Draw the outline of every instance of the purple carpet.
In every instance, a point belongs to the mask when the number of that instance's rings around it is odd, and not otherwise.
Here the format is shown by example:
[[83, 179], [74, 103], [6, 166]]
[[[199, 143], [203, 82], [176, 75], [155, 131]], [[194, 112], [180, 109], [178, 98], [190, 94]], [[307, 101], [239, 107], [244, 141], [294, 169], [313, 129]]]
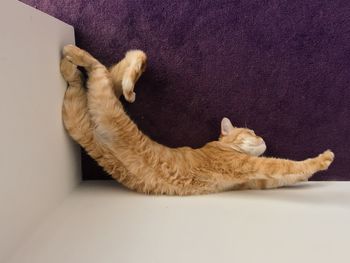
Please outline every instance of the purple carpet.
[[[266, 155], [299, 160], [313, 156], [329, 148], [335, 152], [336, 160], [327, 172], [317, 174], [313, 180], [350, 180], [350, 0], [323, 1], [319, 0], [299, 0], [289, 1], [269, 0], [263, 1], [175, 0], [107, 0], [103, 1], [83, 0], [22, 0], [26, 3], [74, 26], [77, 44], [90, 52], [108, 66], [121, 58], [128, 49], [139, 48], [148, 53], [149, 63], [146, 72], [137, 85], [137, 96], [135, 104], [125, 104], [128, 112], [141, 130], [155, 140], [169, 146], [187, 146], [198, 147], [218, 137], [220, 120], [225, 116], [229, 117], [235, 125], [252, 128], [265, 139], [268, 149]], [[106, 175], [89, 157], [83, 155], [83, 170], [85, 179], [102, 179]]]

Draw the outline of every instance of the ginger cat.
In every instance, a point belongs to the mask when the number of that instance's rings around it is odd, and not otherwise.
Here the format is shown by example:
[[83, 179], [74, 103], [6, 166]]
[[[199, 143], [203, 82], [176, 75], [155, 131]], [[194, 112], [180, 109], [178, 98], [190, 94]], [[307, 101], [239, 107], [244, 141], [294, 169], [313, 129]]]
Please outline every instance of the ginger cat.
[[[134, 101], [135, 97], [133, 90], [134, 85], [143, 70], [146, 57], [141, 51], [127, 53], [126, 57], [109, 71], [106, 67], [88, 53], [72, 45], [66, 45], [63, 50], [63, 58], [61, 64], [61, 71], [64, 78], [69, 84], [64, 100], [63, 111], [63, 119], [65, 127], [73, 139], [77, 142], [115, 179], [127, 187], [136, 191], [149, 194], [187, 195], [204, 194], [236, 189], [258, 189], [275, 188], [289, 185], [308, 180], [314, 173], [327, 169], [334, 159], [334, 154], [328, 150], [314, 158], [310, 158], [302, 161], [294, 161], [283, 159], [259, 157], [266, 149], [263, 139], [255, 135], [252, 130], [234, 127], [227, 118], [223, 119], [221, 125], [221, 137], [216, 141], [210, 142], [198, 150], [187, 147], [171, 148], [159, 144], [143, 134], [127, 115], [116, 95], [123, 93], [127, 100]], [[76, 66], [84, 67], [88, 71], [87, 94], [84, 89], [80, 73]]]

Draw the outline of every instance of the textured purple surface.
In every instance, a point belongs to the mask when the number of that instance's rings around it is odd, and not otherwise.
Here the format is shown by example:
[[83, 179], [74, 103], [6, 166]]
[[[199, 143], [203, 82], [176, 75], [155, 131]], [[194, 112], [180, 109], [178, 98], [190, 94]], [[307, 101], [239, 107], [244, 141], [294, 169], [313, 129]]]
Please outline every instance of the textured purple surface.
[[[148, 69], [137, 85], [137, 98], [134, 104], [125, 106], [131, 117], [145, 133], [154, 139], [169, 146], [187, 145], [197, 147], [219, 136], [219, 122], [223, 116], [228, 116], [236, 126], [248, 126], [265, 138], [268, 146], [267, 155], [296, 159], [301, 159], [313, 156], [328, 148], [335, 152], [336, 160], [328, 172], [317, 174], [313, 180], [350, 180], [350, 114], [350, 0], [323, 1], [319, 0], [269, 1], [221, 1], [163, 0], [154, 1], [116, 0], [102, 1], [66, 0], [62, 1], [46, 0], [24, 0], [24, 2], [75, 26], [77, 44], [90, 52], [104, 63], [110, 64], [121, 58], [129, 48], [142, 48], [149, 56]], [[103, 172], [88, 157], [83, 156], [84, 179], [102, 178]]]

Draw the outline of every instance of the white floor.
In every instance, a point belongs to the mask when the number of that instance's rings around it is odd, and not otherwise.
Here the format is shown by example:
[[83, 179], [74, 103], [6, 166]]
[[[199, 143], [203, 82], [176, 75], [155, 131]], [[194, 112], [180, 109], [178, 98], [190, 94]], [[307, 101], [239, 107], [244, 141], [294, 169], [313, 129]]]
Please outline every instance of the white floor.
[[330, 182], [306, 183], [292, 188], [264, 191], [240, 191], [204, 196], [181, 197], [147, 196], [128, 191], [112, 181], [106, 182], [83, 182], [41, 225], [23, 245], [9, 262], [53, 263], [72, 262], [96, 263], [119, 262], [123, 263], [134, 262], [291, 262], [350, 262], [350, 182]]

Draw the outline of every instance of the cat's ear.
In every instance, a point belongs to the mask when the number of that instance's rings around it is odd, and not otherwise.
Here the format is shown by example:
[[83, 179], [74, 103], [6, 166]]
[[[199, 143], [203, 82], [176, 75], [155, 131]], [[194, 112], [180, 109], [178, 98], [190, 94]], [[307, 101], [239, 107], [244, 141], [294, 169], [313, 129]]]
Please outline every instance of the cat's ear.
[[221, 134], [224, 135], [228, 135], [234, 128], [231, 122], [228, 118], [224, 117], [221, 122]]

